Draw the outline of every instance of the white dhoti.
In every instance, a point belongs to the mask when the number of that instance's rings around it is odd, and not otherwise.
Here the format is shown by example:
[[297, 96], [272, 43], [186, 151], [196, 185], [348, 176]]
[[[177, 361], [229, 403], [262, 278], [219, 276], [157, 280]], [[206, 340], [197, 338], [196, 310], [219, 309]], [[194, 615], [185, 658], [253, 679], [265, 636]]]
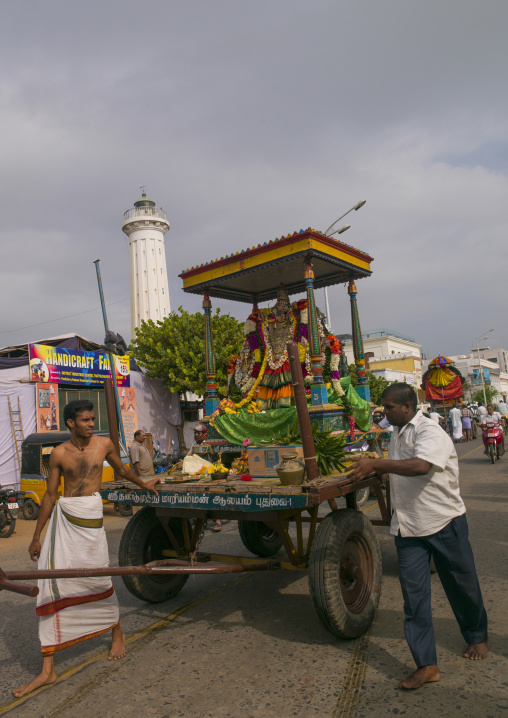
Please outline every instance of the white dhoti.
[[[94, 577], [88, 578], [56, 579], [42, 579], [38, 581], [39, 592], [36, 613], [40, 617], [39, 634], [43, 655], [50, 655], [57, 651], [110, 630], [119, 622], [119, 610], [118, 603], [110, 577]], [[103, 526], [103, 504], [99, 493], [84, 497], [61, 497], [53, 510], [38, 562], [38, 569], [86, 568], [110, 566], [106, 536]]]
[[451, 420], [453, 436], [454, 440], [459, 440], [463, 435], [462, 427], [461, 412], [457, 409], [452, 409], [449, 415]]

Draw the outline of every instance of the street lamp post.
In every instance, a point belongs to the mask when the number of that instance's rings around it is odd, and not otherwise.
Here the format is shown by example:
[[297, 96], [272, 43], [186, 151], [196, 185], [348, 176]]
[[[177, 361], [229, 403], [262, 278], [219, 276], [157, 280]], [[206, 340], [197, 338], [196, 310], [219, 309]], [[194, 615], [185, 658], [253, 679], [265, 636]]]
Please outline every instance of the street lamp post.
[[[331, 237], [335, 234], [341, 234], [349, 229], [350, 225], [345, 225], [334, 231], [330, 233], [330, 230], [342, 219], [348, 214], [354, 210], [357, 211], [366, 204], [366, 200], [361, 200], [345, 213], [332, 223], [324, 233], [326, 236]], [[331, 321], [329, 305], [328, 293], [328, 289], [327, 287], [324, 288], [325, 304], [325, 308], [327, 320], [329, 327], [330, 331], [332, 331], [331, 325]]]
[[485, 385], [484, 377], [482, 368], [481, 364], [480, 349], [479, 343], [485, 340], [492, 331], [494, 331], [494, 328], [491, 328], [479, 338], [476, 338], [475, 343], [476, 341], [476, 347], [478, 355], [479, 369], [480, 374], [485, 406], [487, 405]]

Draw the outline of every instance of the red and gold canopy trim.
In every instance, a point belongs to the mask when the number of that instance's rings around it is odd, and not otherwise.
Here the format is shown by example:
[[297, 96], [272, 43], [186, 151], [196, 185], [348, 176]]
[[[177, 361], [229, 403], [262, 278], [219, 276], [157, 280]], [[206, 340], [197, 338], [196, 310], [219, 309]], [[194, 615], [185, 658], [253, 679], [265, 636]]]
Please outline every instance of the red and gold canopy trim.
[[314, 273], [314, 287], [317, 288], [370, 276], [373, 258], [364, 252], [309, 228], [235, 253], [185, 270], [179, 275], [183, 280], [183, 291], [248, 302], [272, 300], [277, 297], [277, 291], [282, 281], [289, 294], [305, 293], [304, 262], [306, 257], [312, 258]]

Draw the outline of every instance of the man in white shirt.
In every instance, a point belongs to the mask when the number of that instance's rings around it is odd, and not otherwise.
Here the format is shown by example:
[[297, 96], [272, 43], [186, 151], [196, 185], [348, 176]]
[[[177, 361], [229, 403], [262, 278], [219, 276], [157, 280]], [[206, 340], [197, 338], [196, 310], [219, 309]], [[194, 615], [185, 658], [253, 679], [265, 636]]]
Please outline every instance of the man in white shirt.
[[469, 542], [465, 507], [460, 495], [458, 479], [459, 475], [457, 454], [450, 438], [436, 423], [417, 410], [417, 396], [408, 384], [396, 383], [388, 386], [382, 396], [386, 417], [394, 427], [388, 459], [365, 459], [358, 462], [351, 473], [354, 478], [360, 480], [374, 473], [390, 473], [391, 500], [394, 509], [391, 524], [399, 561], [399, 576], [404, 599], [405, 635], [417, 667], [416, 671], [400, 682], [399, 688], [412, 689], [440, 679], [432, 620], [430, 558], [434, 559], [437, 571], [464, 638], [468, 644], [464, 656], [473, 660], [485, 658], [487, 654], [487, 618], [476, 573], [472, 550]]
[[496, 410], [503, 416], [508, 415], [508, 406], [505, 401], [501, 401], [496, 405]]
[[458, 407], [457, 403], [455, 403], [449, 413], [449, 416], [451, 421], [453, 433], [453, 439], [456, 444], [461, 440], [463, 435], [462, 426], [462, 420], [461, 411]]
[[481, 425], [483, 417], [483, 416], [487, 414], [487, 409], [483, 406], [482, 402], [478, 402], [477, 413], [478, 420]]
[[432, 408], [429, 415], [431, 420], [435, 421], [436, 423], [440, 424], [441, 418], [440, 414], [433, 409]]

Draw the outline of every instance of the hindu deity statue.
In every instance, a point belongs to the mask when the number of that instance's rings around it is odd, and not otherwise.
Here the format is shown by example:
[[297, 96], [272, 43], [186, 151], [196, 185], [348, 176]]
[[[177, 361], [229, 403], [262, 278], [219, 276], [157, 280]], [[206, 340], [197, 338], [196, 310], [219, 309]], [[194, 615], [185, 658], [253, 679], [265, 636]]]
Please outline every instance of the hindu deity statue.
[[[297, 343], [305, 384], [312, 383], [309, 343], [307, 299], [302, 299], [291, 304], [286, 288], [281, 284], [278, 291], [276, 305], [272, 308], [259, 309], [256, 304], [244, 325], [245, 340], [240, 353], [231, 358], [228, 372], [230, 395], [242, 396], [239, 402], [232, 401], [236, 410], [254, 401], [260, 409], [273, 409], [291, 405], [294, 394], [286, 344], [291, 340]], [[324, 314], [318, 309], [318, 325], [320, 337], [324, 380], [330, 383], [339, 395], [343, 393], [338, 380], [347, 373], [347, 362], [342, 352], [341, 343], [329, 332]]]

